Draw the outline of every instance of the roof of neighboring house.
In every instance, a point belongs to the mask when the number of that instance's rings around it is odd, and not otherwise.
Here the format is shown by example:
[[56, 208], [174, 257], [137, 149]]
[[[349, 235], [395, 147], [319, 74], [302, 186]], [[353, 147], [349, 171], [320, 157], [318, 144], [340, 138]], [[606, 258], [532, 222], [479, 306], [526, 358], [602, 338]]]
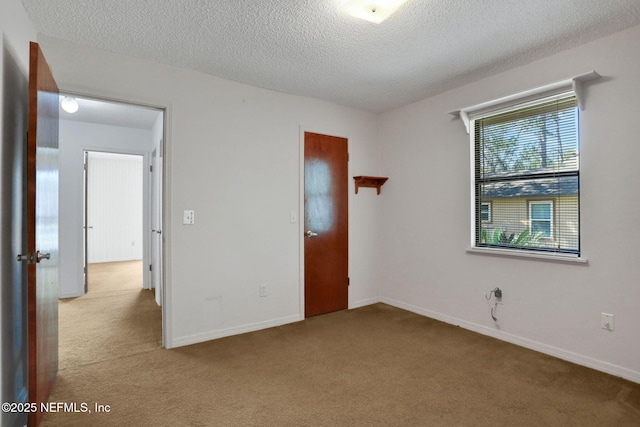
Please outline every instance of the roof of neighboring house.
[[559, 178], [548, 178], [526, 181], [517, 181], [493, 182], [484, 184], [482, 191], [482, 198], [502, 198], [525, 197], [539, 197], [559, 195], [563, 196], [574, 195], [578, 195], [578, 177], [563, 177]]

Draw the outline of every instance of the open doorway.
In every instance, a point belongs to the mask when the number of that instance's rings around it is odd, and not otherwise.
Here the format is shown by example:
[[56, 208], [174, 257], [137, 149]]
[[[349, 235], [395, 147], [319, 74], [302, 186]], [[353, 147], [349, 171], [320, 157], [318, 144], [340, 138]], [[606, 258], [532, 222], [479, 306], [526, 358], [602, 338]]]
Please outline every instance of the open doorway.
[[153, 333], [139, 331], [151, 343], [156, 333], [162, 343], [163, 296], [162, 291], [162, 192], [163, 172], [162, 159], [164, 135], [164, 110], [156, 108], [63, 93], [60, 100], [68, 96], [77, 107], [75, 112], [60, 111], [60, 189], [60, 228], [66, 232], [61, 234], [61, 252], [68, 255], [61, 262], [61, 301], [73, 304], [87, 298], [92, 299], [92, 289], [119, 293], [129, 286], [140, 295], [130, 299], [131, 312], [139, 312], [134, 304], [151, 301], [158, 315], [151, 314], [148, 319], [154, 319]]
[[145, 192], [143, 191], [144, 159], [142, 155], [135, 155], [105, 152], [85, 151], [84, 156], [85, 183], [84, 187], [85, 227], [84, 249], [85, 259], [85, 292], [93, 291], [106, 292], [130, 289], [144, 289], [143, 270], [143, 239]]

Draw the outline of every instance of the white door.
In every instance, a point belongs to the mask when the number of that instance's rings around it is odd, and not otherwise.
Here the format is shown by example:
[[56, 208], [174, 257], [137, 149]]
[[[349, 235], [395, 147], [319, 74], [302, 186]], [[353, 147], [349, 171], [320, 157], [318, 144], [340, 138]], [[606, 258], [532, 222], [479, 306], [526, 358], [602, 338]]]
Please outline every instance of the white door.
[[151, 231], [150, 235], [151, 257], [150, 278], [151, 288], [155, 288], [155, 297], [157, 305], [162, 306], [163, 296], [162, 269], [162, 243], [163, 239], [162, 234], [162, 172], [163, 168], [162, 161], [162, 140], [159, 140], [152, 153], [151, 161]]

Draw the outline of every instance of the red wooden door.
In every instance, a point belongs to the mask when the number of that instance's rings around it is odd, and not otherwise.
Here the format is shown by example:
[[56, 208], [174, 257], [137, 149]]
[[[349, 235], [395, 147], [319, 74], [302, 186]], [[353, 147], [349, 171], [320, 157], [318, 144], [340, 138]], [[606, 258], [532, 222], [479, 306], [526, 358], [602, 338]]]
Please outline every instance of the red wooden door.
[[304, 150], [305, 210], [304, 262], [305, 274], [305, 316], [308, 317], [348, 308], [348, 163], [347, 139], [305, 132]]
[[[29, 364], [29, 401], [37, 404], [40, 409], [40, 402], [47, 402], [56, 378], [58, 367], [58, 165], [58, 118], [59, 98], [57, 85], [37, 43], [31, 43], [30, 49], [28, 137], [27, 142], [27, 212], [27, 277]], [[29, 413], [29, 426], [37, 426], [42, 418], [43, 412]]]

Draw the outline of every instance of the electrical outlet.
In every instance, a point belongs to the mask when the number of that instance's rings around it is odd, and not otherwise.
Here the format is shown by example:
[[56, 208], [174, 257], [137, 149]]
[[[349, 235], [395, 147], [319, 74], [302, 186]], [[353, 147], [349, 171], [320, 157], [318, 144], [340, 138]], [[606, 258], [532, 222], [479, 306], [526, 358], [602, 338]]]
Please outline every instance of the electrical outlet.
[[614, 318], [614, 314], [605, 313], [601, 313], [601, 328], [606, 330], [613, 331], [615, 330]]
[[260, 297], [266, 297], [267, 295], [267, 285], [265, 284], [261, 284], [259, 288]]

